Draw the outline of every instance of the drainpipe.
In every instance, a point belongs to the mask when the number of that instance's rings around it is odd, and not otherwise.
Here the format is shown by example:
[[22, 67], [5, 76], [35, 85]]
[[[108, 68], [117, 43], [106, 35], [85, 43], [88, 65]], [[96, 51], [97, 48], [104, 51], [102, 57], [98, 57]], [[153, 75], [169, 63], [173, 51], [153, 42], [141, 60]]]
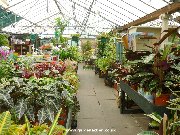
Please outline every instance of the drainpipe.
[[[168, 23], [170, 15], [168, 14], [162, 14], [161, 13], [160, 18], [162, 21], [162, 25], [161, 34], [161, 38], [168, 32], [164, 32], [164, 30], [168, 30]], [[164, 49], [165, 44], [168, 42], [168, 38], [167, 38], [161, 43], [160, 48], [163, 49]]]

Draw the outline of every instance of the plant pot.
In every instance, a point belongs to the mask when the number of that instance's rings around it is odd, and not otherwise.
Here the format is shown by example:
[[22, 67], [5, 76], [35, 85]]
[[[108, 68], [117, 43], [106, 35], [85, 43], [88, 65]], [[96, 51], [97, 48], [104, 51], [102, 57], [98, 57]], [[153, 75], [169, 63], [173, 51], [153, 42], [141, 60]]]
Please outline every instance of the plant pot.
[[107, 74], [102, 71], [99, 71], [99, 78], [103, 78], [106, 77]]
[[72, 39], [72, 41], [78, 42], [79, 41], [79, 37], [75, 36], [73, 36]]
[[170, 100], [170, 95], [168, 94], [162, 94], [158, 97], [155, 97], [155, 105], [160, 106], [164, 106], [168, 105], [168, 102], [166, 102]]
[[106, 86], [113, 87], [114, 84], [111, 78], [107, 77], [105, 77], [104, 82]]
[[58, 56], [52, 56], [52, 60], [54, 61], [58, 61]]
[[77, 120], [72, 120], [71, 127], [71, 129], [76, 129], [77, 127]]
[[65, 122], [66, 124], [65, 120], [59, 120], [58, 123], [60, 125], [65, 126]]
[[137, 91], [138, 87], [138, 85], [136, 84], [131, 84], [131, 88], [136, 91]]
[[101, 43], [106, 43], [107, 42], [107, 38], [103, 37], [101, 39]]
[[114, 89], [117, 90], [118, 90], [118, 83], [116, 81], [114, 84]]

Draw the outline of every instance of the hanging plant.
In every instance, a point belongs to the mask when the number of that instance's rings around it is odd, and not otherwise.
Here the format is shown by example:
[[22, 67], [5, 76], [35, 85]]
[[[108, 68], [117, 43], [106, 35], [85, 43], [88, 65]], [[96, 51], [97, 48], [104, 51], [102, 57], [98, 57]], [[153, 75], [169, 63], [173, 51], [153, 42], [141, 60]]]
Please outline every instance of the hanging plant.
[[80, 34], [75, 34], [71, 35], [72, 37], [72, 41], [78, 42], [79, 40]]
[[8, 36], [4, 34], [0, 34], [0, 46], [9, 46]]

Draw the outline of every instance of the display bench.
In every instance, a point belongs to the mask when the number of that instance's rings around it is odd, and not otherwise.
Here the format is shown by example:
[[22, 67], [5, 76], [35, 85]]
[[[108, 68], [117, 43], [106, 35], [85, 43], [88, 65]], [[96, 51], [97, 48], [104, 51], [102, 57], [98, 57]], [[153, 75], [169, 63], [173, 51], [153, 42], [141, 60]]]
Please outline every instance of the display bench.
[[120, 97], [120, 112], [121, 114], [128, 113], [134, 113], [132, 112], [136, 110], [129, 110], [127, 106], [127, 101], [126, 96], [128, 97], [136, 103], [140, 108], [142, 110], [147, 114], [151, 114], [151, 113], [155, 112], [161, 115], [162, 117], [164, 114], [164, 113], [168, 114], [170, 113], [168, 109], [167, 110], [166, 106], [157, 106], [152, 103], [149, 101], [143, 96], [136, 91], [134, 90], [127, 84], [122, 81], [120, 81], [120, 91], [121, 89], [120, 94], [121, 92]]
[[16, 50], [14, 51], [20, 55], [26, 55], [27, 53], [31, 54], [32, 52], [32, 45], [22, 44], [13, 44], [12, 47], [13, 50]]

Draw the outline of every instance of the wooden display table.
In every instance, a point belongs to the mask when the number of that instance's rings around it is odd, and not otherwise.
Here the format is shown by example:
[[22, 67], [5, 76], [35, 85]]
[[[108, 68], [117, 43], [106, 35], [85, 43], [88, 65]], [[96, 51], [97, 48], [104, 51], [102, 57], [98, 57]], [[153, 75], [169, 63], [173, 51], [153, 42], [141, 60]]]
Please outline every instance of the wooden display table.
[[20, 55], [26, 55], [27, 53], [32, 54], [32, 45], [22, 44], [13, 44], [12, 47], [13, 50], [16, 50], [14, 51]]
[[120, 81], [120, 88], [121, 92], [119, 93], [121, 93], [120, 102], [120, 112], [121, 114], [126, 113], [133, 113], [133, 110], [128, 110], [126, 105], [126, 101], [125, 94], [126, 92], [126, 95], [138, 105], [146, 114], [150, 114], [154, 112], [155, 112], [161, 115], [161, 116], [165, 116], [164, 115], [165, 112], [168, 116], [170, 113], [170, 111], [165, 107], [167, 106], [157, 106], [152, 103], [149, 101], [143, 96], [134, 90], [127, 84], [122, 81]]

